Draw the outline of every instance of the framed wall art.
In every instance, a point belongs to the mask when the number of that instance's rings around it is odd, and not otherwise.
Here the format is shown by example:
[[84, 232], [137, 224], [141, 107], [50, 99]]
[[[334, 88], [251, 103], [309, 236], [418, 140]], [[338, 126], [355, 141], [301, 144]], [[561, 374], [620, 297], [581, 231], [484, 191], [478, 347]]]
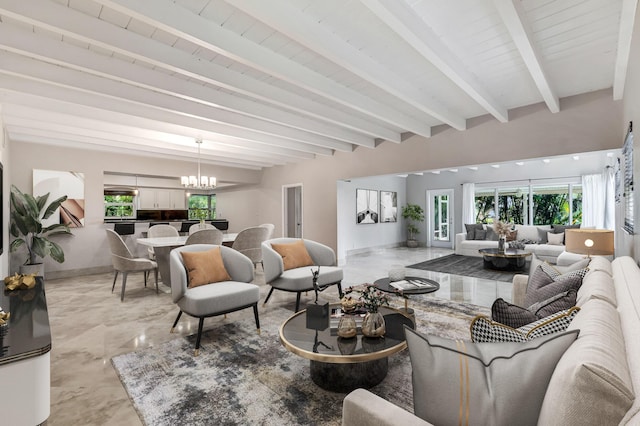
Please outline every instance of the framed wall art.
[[47, 226], [58, 223], [65, 224], [72, 228], [77, 228], [84, 227], [85, 212], [85, 197], [84, 193], [85, 185], [84, 173], [43, 170], [39, 170], [33, 169], [33, 196], [40, 196], [50, 192], [48, 203], [65, 195], [67, 196], [67, 200], [60, 206], [59, 210], [47, 219], [43, 221], [43, 225]]
[[380, 191], [380, 223], [388, 223], [397, 222], [397, 192], [391, 191]]
[[378, 194], [378, 190], [356, 189], [356, 216], [357, 224], [371, 224], [379, 222], [379, 215]]

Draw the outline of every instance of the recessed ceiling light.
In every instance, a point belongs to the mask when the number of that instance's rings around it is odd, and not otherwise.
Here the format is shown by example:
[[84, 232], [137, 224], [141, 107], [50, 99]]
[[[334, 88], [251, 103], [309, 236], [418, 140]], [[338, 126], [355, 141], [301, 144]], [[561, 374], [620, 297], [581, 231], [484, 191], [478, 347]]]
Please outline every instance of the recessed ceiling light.
[[500, 168], [500, 165], [498, 164], [494, 164], [490, 166], [493, 168]]
[[435, 174], [440, 174], [440, 171], [433, 171], [430, 173]]
[[546, 164], [550, 163], [552, 161], [549, 159], [543, 159], [542, 161]]
[[458, 171], [459, 170], [455, 168], [453, 169], [448, 170], [453, 173], [457, 173]]
[[478, 167], [476, 166], [471, 166], [467, 168], [470, 170], [475, 171], [479, 170], [478, 169]]
[[423, 175], [423, 172], [418, 172], [414, 173], [414, 175], [421, 176]]
[[579, 160], [580, 157], [578, 155], [575, 155], [572, 157], [574, 161], [575, 159], [576, 161]]
[[397, 177], [403, 178], [407, 178], [408, 176], [408, 174], [401, 174], [396, 176], [399, 176]]
[[525, 165], [524, 164], [524, 162], [516, 162], [516, 165], [521, 166]]
[[615, 155], [611, 152], [609, 152], [605, 155], [610, 158], [614, 156]]

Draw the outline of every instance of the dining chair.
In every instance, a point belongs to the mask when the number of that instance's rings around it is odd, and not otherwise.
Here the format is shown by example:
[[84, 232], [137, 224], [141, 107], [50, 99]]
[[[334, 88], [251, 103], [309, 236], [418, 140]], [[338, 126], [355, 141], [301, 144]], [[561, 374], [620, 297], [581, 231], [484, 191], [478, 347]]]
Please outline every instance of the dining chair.
[[189, 229], [189, 235], [193, 234], [193, 233], [201, 230], [210, 229], [216, 229], [216, 227], [208, 223], [197, 223], [195, 224], [190, 226]]
[[224, 237], [223, 232], [215, 228], [212, 229], [204, 229], [198, 230], [190, 234], [187, 238], [185, 245], [200, 244], [204, 244], [221, 245]]
[[122, 273], [121, 301], [123, 302], [128, 272], [144, 272], [144, 276], [145, 288], [147, 285], [148, 272], [153, 271], [155, 276], [156, 292], [158, 294], [158, 267], [156, 262], [145, 258], [135, 258], [120, 236], [114, 230], [106, 229], [107, 237], [111, 252], [112, 264], [115, 270], [114, 280], [112, 286], [112, 293], [117, 279], [118, 273]]
[[263, 258], [261, 244], [268, 239], [269, 231], [268, 227], [259, 226], [247, 228], [239, 232], [232, 245], [233, 249], [238, 251], [248, 257], [256, 266], [258, 262], [262, 264]]
[[[177, 248], [171, 251], [170, 257], [171, 279], [171, 292], [173, 302], [177, 304], [180, 310], [171, 328], [173, 332], [183, 312], [199, 319], [198, 329], [195, 348], [195, 357], [199, 354], [204, 318], [221, 315], [251, 307], [253, 308], [256, 327], [259, 333], [260, 327], [257, 305], [260, 295], [259, 286], [250, 283], [254, 278], [254, 270], [253, 263], [244, 255], [228, 247], [205, 244], [197, 244]], [[203, 272], [209, 266], [213, 267], [213, 271]], [[196, 273], [200, 282], [195, 283]], [[192, 255], [189, 260], [184, 256]], [[189, 271], [186, 269], [189, 262]]]
[[273, 238], [273, 234], [275, 229], [275, 225], [270, 223], [266, 223], [259, 225], [259, 226], [267, 228], [269, 231], [269, 235], [268, 233], [267, 239], [271, 239]]
[[[147, 238], [173, 237], [178, 237], [179, 235], [178, 229], [171, 225], [165, 224], [155, 224], [157, 225], [150, 226], [147, 232]], [[155, 261], [155, 253], [153, 247], [148, 247], [149, 258]]]

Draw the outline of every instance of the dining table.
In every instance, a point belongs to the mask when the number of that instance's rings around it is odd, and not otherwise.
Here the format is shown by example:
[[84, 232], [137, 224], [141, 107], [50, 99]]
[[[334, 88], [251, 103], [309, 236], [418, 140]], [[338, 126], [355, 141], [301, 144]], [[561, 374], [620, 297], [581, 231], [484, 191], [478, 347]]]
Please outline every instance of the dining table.
[[[170, 258], [170, 252], [175, 248], [185, 245], [188, 236], [184, 235], [184, 236], [167, 237], [137, 238], [137, 243], [148, 247], [153, 247], [158, 266], [158, 270], [161, 279], [164, 284], [171, 287]], [[236, 233], [224, 233], [223, 238], [222, 245], [231, 247], [238, 234]]]

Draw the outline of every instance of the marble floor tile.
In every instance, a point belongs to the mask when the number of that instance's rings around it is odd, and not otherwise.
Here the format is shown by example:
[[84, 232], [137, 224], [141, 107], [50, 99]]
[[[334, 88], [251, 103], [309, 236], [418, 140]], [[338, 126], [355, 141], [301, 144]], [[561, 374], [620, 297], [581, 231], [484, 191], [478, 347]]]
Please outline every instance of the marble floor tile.
[[[116, 284], [115, 291], [111, 292], [113, 274], [98, 274], [46, 281], [46, 291], [53, 339], [51, 355], [51, 412], [47, 425], [137, 425], [141, 423], [110, 362], [113, 356], [156, 345], [179, 337], [196, 333], [198, 320], [183, 315], [173, 335], [169, 331], [178, 311], [171, 299], [169, 288], [161, 284], [159, 295], [155, 291], [155, 286], [144, 287], [143, 274], [129, 275], [124, 302], [120, 302], [120, 278]], [[375, 250], [368, 253], [349, 256], [344, 267], [343, 288], [376, 280], [387, 275], [392, 265], [409, 265], [452, 253], [451, 250], [435, 248], [401, 248]], [[411, 270], [412, 275], [433, 279], [439, 282], [442, 288], [432, 296], [488, 306], [499, 296], [510, 301], [512, 284], [419, 270]], [[293, 311], [295, 304], [295, 294], [275, 291], [268, 304], [258, 306], [261, 312], [283, 307]], [[205, 328], [217, 322], [233, 321], [253, 314], [251, 309], [229, 314], [227, 319], [221, 316], [205, 320]], [[270, 287], [264, 284], [264, 276], [259, 265], [254, 282], [260, 286], [263, 301]], [[329, 289], [320, 297], [327, 300], [335, 300], [338, 293]], [[312, 302], [314, 295], [310, 292], [302, 297], [301, 304]]]

